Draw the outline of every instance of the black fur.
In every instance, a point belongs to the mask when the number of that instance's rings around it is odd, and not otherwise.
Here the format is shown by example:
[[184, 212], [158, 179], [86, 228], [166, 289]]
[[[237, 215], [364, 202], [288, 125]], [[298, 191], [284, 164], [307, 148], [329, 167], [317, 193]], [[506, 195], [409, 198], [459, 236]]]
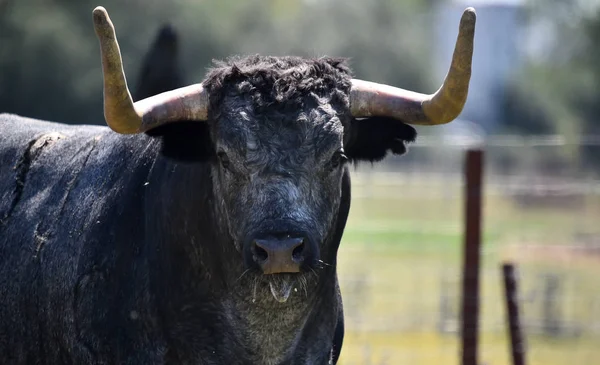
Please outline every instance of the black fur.
[[266, 113], [272, 113], [274, 108], [285, 114], [304, 108], [307, 93], [313, 93], [319, 97], [328, 97], [334, 106], [346, 104], [351, 85], [351, 74], [345, 60], [340, 58], [332, 58], [306, 59], [298, 57], [277, 57], [253, 55], [245, 58], [236, 57], [223, 61], [216, 61], [216, 66], [208, 72], [204, 84], [209, 91], [210, 99], [210, 107], [209, 112], [216, 120], [221, 109], [223, 98], [231, 92], [250, 94], [253, 108], [256, 114]]
[[[324, 58], [308, 60], [297, 57], [271, 57], [251, 56], [246, 58], [235, 57], [224, 61], [216, 61], [216, 66], [210, 70], [204, 83], [210, 93], [210, 110], [211, 120], [217, 120], [224, 95], [233, 92], [232, 87], [237, 91], [252, 94], [251, 98], [256, 114], [280, 112], [283, 116], [291, 111], [303, 108], [303, 97], [309, 90], [320, 96], [330, 92], [333, 106], [344, 110], [345, 125], [344, 152], [355, 163], [362, 161], [379, 162], [389, 153], [403, 156], [407, 151], [407, 144], [415, 141], [417, 133], [413, 127], [388, 117], [348, 118], [349, 111], [344, 109], [350, 90], [352, 73], [345, 59], [339, 58]], [[203, 160], [212, 154], [207, 129], [183, 123], [162, 127], [148, 133], [155, 136], [164, 136], [163, 153], [168, 157], [184, 161]], [[170, 90], [170, 81], [153, 89], [152, 93], [142, 92], [137, 93], [151, 95]], [[156, 72], [166, 72], [172, 68], [156, 70]], [[164, 81], [170, 79], [163, 76]]]
[[[69, 126], [0, 114], [0, 188], [0, 232], [0, 362], [14, 364], [222, 364], [319, 365], [334, 364], [339, 357], [344, 337], [343, 307], [337, 276], [337, 253], [350, 209], [350, 178], [347, 167], [333, 163], [341, 147], [352, 161], [379, 161], [388, 153], [405, 154], [405, 144], [415, 139], [413, 128], [388, 118], [352, 119], [349, 106], [351, 73], [344, 59], [250, 56], [217, 63], [204, 80], [211, 100], [208, 123], [189, 120], [167, 125], [141, 135], [117, 135], [105, 127]], [[259, 230], [282, 230], [303, 229], [316, 257], [310, 269], [296, 274], [264, 275], [247, 267], [242, 245]], [[148, 58], [135, 96], [149, 96], [181, 85], [181, 80], [168, 76], [177, 69], [171, 42], [158, 42]], [[289, 282], [298, 290], [282, 303], [275, 300], [270, 286]], [[217, 150], [230, 153], [230, 168], [223, 166], [216, 157]], [[164, 64], [159, 51], [166, 44], [168, 56]], [[159, 82], [144, 82], [145, 77]]]

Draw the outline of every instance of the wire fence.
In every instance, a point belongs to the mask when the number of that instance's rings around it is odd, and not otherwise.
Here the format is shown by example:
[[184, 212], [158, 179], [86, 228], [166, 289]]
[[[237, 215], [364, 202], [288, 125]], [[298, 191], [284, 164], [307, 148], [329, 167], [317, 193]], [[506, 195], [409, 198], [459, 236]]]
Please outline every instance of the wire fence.
[[459, 364], [461, 260], [464, 225], [464, 186], [463, 167], [465, 147], [476, 146], [485, 149], [483, 221], [483, 242], [481, 255], [480, 358], [482, 364], [510, 364], [501, 264], [507, 261], [515, 263], [519, 285], [519, 302], [529, 364], [600, 364], [600, 274], [600, 161], [595, 166], [583, 153], [600, 156], [600, 136], [590, 136], [573, 141], [560, 136], [540, 136], [528, 138], [516, 136], [498, 136], [482, 141], [434, 137], [421, 139], [405, 157], [391, 158], [386, 164], [359, 166], [354, 170], [351, 213], [340, 252], [340, 280], [344, 298], [347, 332], [341, 363], [345, 365], [358, 364]]

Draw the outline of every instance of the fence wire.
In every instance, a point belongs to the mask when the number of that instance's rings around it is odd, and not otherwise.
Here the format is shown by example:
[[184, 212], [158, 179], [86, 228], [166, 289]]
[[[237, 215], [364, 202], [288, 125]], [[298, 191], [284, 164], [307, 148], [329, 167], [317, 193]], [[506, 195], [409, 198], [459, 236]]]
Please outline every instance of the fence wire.
[[485, 151], [480, 320], [478, 325], [480, 333], [479, 359], [481, 364], [510, 364], [510, 358], [501, 266], [506, 261], [514, 263], [518, 273], [521, 319], [529, 364], [600, 364], [600, 265], [600, 162], [591, 164], [589, 156], [600, 156], [600, 136], [590, 136], [573, 141], [560, 136], [540, 136], [529, 138], [514, 136], [498, 136], [477, 142], [448, 138], [425, 138], [411, 148], [407, 155], [379, 165], [360, 165], [353, 169], [352, 207], [339, 258], [340, 281], [345, 302], [346, 336], [341, 364], [459, 364], [461, 259], [464, 227], [464, 155], [466, 147], [478, 146]]

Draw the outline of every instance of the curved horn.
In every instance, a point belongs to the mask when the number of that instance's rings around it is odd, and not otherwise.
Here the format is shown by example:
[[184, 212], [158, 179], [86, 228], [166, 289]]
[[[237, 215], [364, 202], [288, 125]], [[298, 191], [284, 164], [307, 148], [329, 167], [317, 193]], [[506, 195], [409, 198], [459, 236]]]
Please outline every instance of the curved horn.
[[386, 85], [356, 79], [352, 79], [352, 85], [350, 101], [352, 114], [354, 117], [387, 116], [401, 120], [409, 124], [424, 125], [436, 125], [448, 123], [453, 120], [461, 113], [467, 98], [471, 71], [476, 14], [474, 9], [469, 7], [464, 12], [460, 22], [459, 31], [450, 68], [442, 86], [432, 95], [422, 94]]
[[95, 31], [100, 43], [104, 81], [104, 111], [105, 119], [110, 128], [118, 133], [126, 134], [141, 133], [166, 123], [181, 120], [207, 120], [208, 95], [201, 84], [196, 84], [159, 94], [134, 103], [128, 88], [114, 27], [105, 9], [100, 6], [94, 9], [93, 18]]

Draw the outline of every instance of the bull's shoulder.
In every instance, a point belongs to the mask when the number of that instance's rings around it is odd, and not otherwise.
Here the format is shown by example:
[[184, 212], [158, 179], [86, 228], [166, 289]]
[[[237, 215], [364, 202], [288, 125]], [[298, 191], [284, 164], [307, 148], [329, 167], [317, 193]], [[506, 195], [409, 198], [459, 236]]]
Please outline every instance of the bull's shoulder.
[[0, 224], [6, 225], [11, 221], [22, 229], [24, 224], [13, 218], [22, 213], [26, 222], [32, 222], [32, 217], [42, 218], [63, 212], [82, 203], [82, 198], [76, 199], [80, 194], [101, 204], [105, 199], [106, 191], [127, 185], [128, 181], [146, 175], [149, 163], [156, 149], [147, 148], [152, 142], [146, 135], [127, 136], [119, 135], [104, 127], [84, 125], [68, 125], [11, 115], [1, 114], [0, 119], [0, 207]]

